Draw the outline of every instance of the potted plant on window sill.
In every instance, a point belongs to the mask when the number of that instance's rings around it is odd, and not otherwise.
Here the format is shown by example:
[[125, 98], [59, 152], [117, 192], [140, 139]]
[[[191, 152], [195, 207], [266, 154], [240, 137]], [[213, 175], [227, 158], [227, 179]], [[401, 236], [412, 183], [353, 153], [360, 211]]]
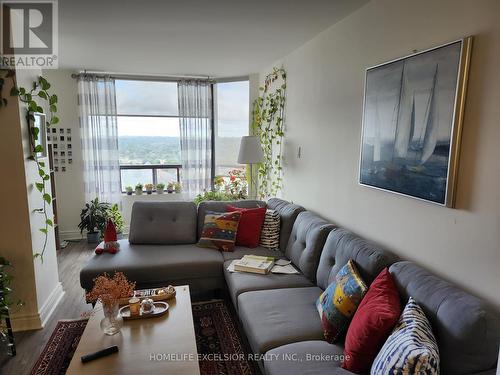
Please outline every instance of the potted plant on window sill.
[[178, 194], [182, 192], [182, 186], [180, 182], [176, 182], [174, 185], [174, 189], [175, 193], [177, 193]]
[[127, 195], [132, 195], [133, 191], [133, 188], [131, 186], [127, 186], [125, 189]]
[[174, 184], [175, 183], [171, 182], [169, 184], [168, 182], [167, 189], [167, 193], [171, 194], [172, 193], [174, 192]]
[[163, 194], [164, 192], [165, 184], [161, 183], [158, 183], [156, 186], [156, 190], [157, 194]]
[[146, 190], [146, 193], [149, 195], [151, 195], [153, 191], [154, 187], [154, 185], [150, 183], [149, 184], [145, 184], [144, 186]]
[[86, 203], [85, 208], [81, 212], [80, 216], [81, 222], [77, 225], [83, 235], [83, 230], [87, 230], [87, 243], [98, 243], [100, 238], [101, 233], [103, 232], [106, 224], [107, 214], [108, 209], [110, 209], [110, 204], [105, 202], [99, 202], [98, 198], [96, 198], [89, 203]]
[[138, 183], [135, 187], [135, 191], [136, 195], [142, 195], [143, 191], [143, 185], [140, 183]]

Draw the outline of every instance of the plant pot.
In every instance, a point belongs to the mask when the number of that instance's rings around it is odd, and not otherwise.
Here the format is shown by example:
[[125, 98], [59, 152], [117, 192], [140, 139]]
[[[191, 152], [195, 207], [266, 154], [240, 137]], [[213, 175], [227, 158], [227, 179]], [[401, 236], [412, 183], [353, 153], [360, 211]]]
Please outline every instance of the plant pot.
[[167, 192], [170, 194], [174, 192], [174, 190], [172, 189], [167, 189]]
[[113, 335], [119, 332], [123, 325], [123, 319], [119, 313], [119, 305], [117, 301], [113, 303], [103, 304], [103, 309], [104, 317], [100, 323], [100, 327], [106, 335]]
[[180, 194], [181, 193], [181, 189], [176, 189], [175, 192], [176, 194]]
[[136, 195], [142, 195], [143, 192], [142, 189], [136, 189], [135, 191]]
[[100, 236], [99, 232], [88, 232], [87, 235], [87, 242], [90, 243], [99, 243]]
[[152, 194], [152, 190], [146, 190], [146, 192], [149, 196], [150, 195]]
[[163, 194], [164, 193], [164, 189], [159, 189], [157, 188], [156, 192], [157, 190], [157, 194]]
[[133, 191], [127, 191], [126, 194], [128, 195], [132, 195], [133, 193]]

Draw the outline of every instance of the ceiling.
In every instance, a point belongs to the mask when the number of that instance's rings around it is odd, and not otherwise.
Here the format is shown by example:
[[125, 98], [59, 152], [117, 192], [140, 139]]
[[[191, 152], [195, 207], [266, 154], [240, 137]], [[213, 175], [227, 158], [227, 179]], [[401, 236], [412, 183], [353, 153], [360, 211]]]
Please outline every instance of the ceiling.
[[245, 75], [256, 72], [270, 65], [367, 2], [368, 0], [220, 0], [84, 0], [59, 0], [59, 68], [65, 68], [141, 74], [204, 75], [223, 77]]

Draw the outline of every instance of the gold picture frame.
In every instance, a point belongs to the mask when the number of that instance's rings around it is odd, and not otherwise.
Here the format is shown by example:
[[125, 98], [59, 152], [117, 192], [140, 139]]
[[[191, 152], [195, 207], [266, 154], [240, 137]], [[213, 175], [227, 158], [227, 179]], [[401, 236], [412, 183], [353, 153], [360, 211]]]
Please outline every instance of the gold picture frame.
[[452, 208], [455, 204], [463, 122], [472, 46], [472, 36], [465, 38], [378, 65], [366, 69], [362, 134], [360, 154], [359, 181], [360, 185], [391, 192]]

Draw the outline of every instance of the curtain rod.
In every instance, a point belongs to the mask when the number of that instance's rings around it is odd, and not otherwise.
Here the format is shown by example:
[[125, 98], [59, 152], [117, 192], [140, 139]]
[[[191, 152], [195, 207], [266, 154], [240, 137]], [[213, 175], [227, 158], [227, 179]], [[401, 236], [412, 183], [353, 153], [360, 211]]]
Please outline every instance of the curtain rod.
[[112, 72], [94, 71], [81, 71], [78, 73], [74, 73], [70, 76], [75, 79], [83, 75], [93, 75], [99, 77], [111, 77], [116, 79], [120, 79], [152, 81], [165, 81], [176, 82], [182, 80], [205, 80], [209, 81], [213, 80], [208, 76], [182, 75], [172, 75], [168, 76], [158, 75], [147, 75], [133, 74]]

